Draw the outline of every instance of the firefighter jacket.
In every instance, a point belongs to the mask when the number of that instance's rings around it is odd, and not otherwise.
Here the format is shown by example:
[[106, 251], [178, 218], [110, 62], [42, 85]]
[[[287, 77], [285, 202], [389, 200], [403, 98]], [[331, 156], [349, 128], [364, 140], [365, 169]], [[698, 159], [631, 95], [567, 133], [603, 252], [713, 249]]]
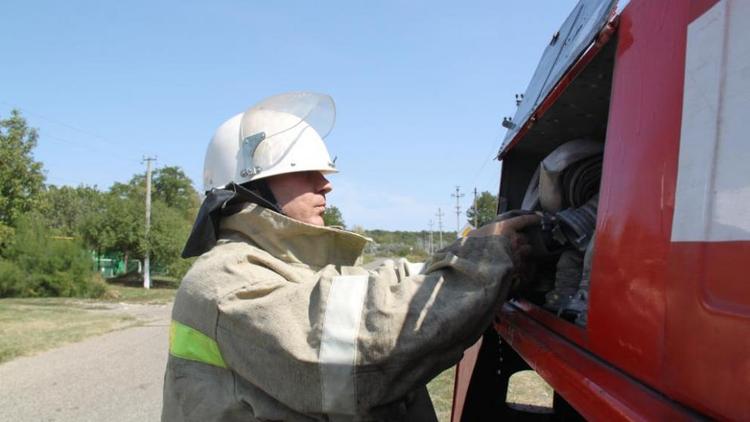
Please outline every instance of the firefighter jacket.
[[506, 295], [509, 283], [503, 281], [512, 266], [508, 239], [496, 236], [459, 239], [430, 258], [420, 274], [409, 275], [405, 266], [387, 264], [369, 272], [356, 264], [368, 239], [343, 230], [305, 224], [256, 205], [252, 205], [221, 221], [219, 243], [196, 261], [183, 280], [175, 299], [170, 336], [170, 355], [166, 369], [162, 421], [243, 421], [264, 420], [309, 421], [388, 420], [435, 420], [425, 385], [430, 379], [459, 361], [464, 350], [478, 339]]

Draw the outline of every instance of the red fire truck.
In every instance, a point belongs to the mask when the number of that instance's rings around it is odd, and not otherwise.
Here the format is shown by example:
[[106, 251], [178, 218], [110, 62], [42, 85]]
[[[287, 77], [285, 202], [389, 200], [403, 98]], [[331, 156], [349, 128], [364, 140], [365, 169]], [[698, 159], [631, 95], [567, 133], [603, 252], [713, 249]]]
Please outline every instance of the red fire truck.
[[[504, 304], [496, 320], [480, 342], [466, 352], [456, 374], [452, 421], [510, 420], [750, 420], [750, 275], [750, 184], [750, 0], [634, 0], [618, 5], [614, 0], [581, 0], [550, 42], [514, 116], [502, 122], [509, 129], [498, 157], [502, 162], [499, 213], [510, 210], [545, 211], [549, 226], [536, 234], [548, 248], [534, 270], [522, 276], [518, 293]], [[555, 390], [552, 414], [527, 414], [505, 402], [509, 379], [515, 372], [531, 368]], [[563, 287], [562, 251], [567, 250], [583, 278]], [[590, 224], [578, 217], [565, 229], [564, 216], [581, 217], [587, 206]]]

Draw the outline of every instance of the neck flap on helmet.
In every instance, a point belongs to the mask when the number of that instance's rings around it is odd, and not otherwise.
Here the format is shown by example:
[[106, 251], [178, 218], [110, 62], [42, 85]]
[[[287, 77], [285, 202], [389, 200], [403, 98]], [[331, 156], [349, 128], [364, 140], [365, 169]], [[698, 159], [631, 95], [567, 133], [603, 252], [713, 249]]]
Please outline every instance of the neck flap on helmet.
[[277, 212], [282, 213], [274, 198], [272, 193], [263, 180], [262, 185], [256, 186], [254, 190], [232, 182], [220, 189], [216, 188], [208, 192], [202, 204], [190, 235], [182, 252], [182, 258], [199, 256], [212, 248], [218, 241], [219, 225], [222, 218], [235, 214], [245, 207], [248, 203], [253, 203]]

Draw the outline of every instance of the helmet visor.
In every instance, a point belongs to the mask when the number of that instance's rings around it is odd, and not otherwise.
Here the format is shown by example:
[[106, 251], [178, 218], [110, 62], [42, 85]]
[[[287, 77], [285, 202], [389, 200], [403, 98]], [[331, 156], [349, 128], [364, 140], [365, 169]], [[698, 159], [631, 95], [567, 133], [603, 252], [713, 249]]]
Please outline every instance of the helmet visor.
[[304, 123], [312, 127], [323, 140], [330, 133], [335, 123], [336, 114], [334, 100], [328, 95], [309, 92], [291, 92], [273, 96], [263, 100], [246, 111], [243, 117], [240, 130], [241, 140], [257, 134], [257, 127], [251, 123], [255, 111], [263, 110], [279, 112], [294, 116], [293, 120], [289, 122], [289, 127], [275, 127], [272, 133], [265, 133], [264, 138], [268, 139], [278, 134], [296, 127]]

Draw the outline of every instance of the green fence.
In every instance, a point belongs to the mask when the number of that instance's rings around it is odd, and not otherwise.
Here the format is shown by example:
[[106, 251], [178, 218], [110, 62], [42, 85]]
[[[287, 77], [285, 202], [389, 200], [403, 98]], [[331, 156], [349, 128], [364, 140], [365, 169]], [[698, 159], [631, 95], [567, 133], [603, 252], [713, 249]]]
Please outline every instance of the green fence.
[[125, 263], [124, 254], [114, 254], [110, 253], [98, 254], [94, 251], [91, 252], [93, 269], [99, 273], [105, 278], [112, 278], [131, 272], [136, 271], [140, 273], [142, 270], [142, 265], [140, 260], [133, 258], [128, 259], [127, 268]]

